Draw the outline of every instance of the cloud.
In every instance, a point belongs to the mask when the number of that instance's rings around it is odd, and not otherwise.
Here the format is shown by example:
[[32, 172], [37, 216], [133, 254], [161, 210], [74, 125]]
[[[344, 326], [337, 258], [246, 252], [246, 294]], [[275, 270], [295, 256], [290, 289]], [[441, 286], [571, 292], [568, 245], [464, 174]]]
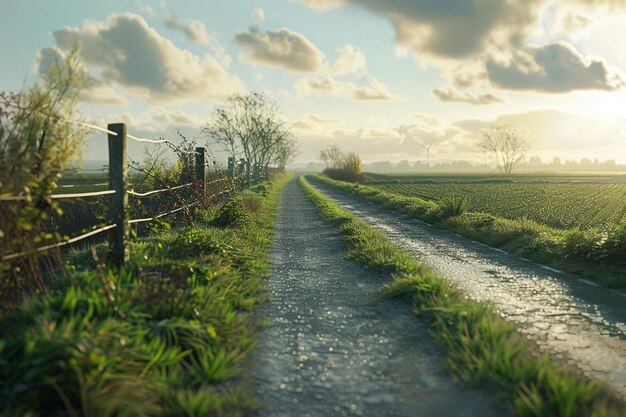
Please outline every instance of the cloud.
[[130, 104], [126, 97], [118, 92], [110, 86], [102, 84], [97, 84], [84, 89], [83, 88], [81, 99], [85, 102], [100, 105], [115, 107], [126, 107]]
[[593, 115], [582, 115], [546, 109], [527, 112], [502, 115], [492, 120], [465, 120], [457, 122], [454, 125], [476, 135], [480, 135], [483, 129], [499, 124], [509, 124], [524, 132], [531, 142], [531, 151], [540, 153], [564, 155], [568, 152], [577, 152], [578, 157], [595, 157], [600, 154], [610, 157], [610, 153], [601, 151], [604, 149], [622, 149], [626, 143], [626, 137], [621, 131], [624, 127], [625, 119], [616, 118]]
[[384, 17], [393, 25], [398, 44], [408, 47], [417, 54], [447, 59], [461, 59], [481, 53], [492, 47], [507, 48], [520, 43], [537, 22], [540, 9], [545, 0], [510, 1], [494, 0], [451, 0], [429, 1], [402, 0], [392, 1], [365, 0], [299, 0], [299, 2], [320, 10], [324, 10], [343, 5], [349, 5], [365, 8], [373, 13]]
[[286, 70], [296, 72], [320, 72], [325, 70], [324, 60], [326, 56], [302, 34], [283, 28], [273, 31], [261, 31], [256, 28], [251, 28], [247, 31], [237, 33], [234, 38], [236, 42], [245, 52], [239, 56], [242, 61], [269, 66], [280, 67]]
[[624, 87], [624, 81], [619, 74], [608, 68], [603, 60], [595, 58], [584, 57], [575, 50], [573, 46], [562, 42], [558, 42], [544, 46], [529, 46], [504, 57], [491, 58], [485, 63], [489, 79], [493, 84], [503, 88], [518, 90], [527, 90], [556, 93], [564, 93], [576, 90], [587, 90], [591, 89], [612, 91]]
[[48, 47], [40, 50], [36, 52], [35, 60], [36, 70], [39, 75], [43, 75], [49, 72], [51, 68], [61, 65], [64, 61], [65, 55], [59, 48], [55, 47]]
[[450, 102], [465, 103], [473, 105], [485, 105], [504, 101], [501, 97], [495, 95], [490, 93], [480, 93], [472, 91], [460, 91], [454, 88], [448, 87], [443, 87], [441, 88], [436, 88], [432, 90], [433, 95], [442, 102]]
[[137, 7], [140, 12], [146, 16], [154, 18], [158, 17], [157, 16], [157, 14], [153, 8], [147, 5], [146, 4], [145, 6], [141, 0], [137, 0]]
[[197, 129], [206, 123], [206, 120], [196, 114], [190, 113], [180, 109], [171, 109], [160, 106], [152, 107], [149, 112], [135, 113], [132, 115], [126, 112], [119, 114], [102, 116], [98, 118], [98, 124], [105, 125], [113, 120], [120, 120], [128, 125], [129, 131], [136, 132], [144, 132], [152, 135], [167, 132], [174, 132], [179, 129]]
[[[110, 86], [100, 82], [98, 80], [91, 78], [87, 86], [82, 89], [81, 94], [81, 99], [83, 102], [116, 107], [125, 107], [129, 105], [128, 100], [123, 95], [116, 91]], [[55, 66], [62, 65], [66, 56], [65, 53], [56, 47], [48, 47], [37, 52], [35, 59], [36, 70], [39, 75], [45, 75]], [[80, 69], [87, 71], [84, 67]]]
[[317, 77], [311, 77], [298, 80], [295, 84], [296, 90], [299, 94], [304, 96], [316, 93], [321, 93], [329, 95], [333, 97], [340, 97], [347, 98], [358, 101], [381, 101], [396, 100], [401, 98], [392, 94], [385, 85], [373, 77], [368, 77], [369, 86], [359, 87], [350, 82], [342, 82], [330, 77], [319, 78]]
[[266, 19], [264, 10], [262, 8], [256, 7], [255, 7], [252, 12], [252, 22], [255, 24], [259, 24], [263, 23]]
[[326, 73], [336, 75], [354, 73], [365, 68], [366, 64], [364, 55], [360, 50], [348, 44], [338, 50], [340, 56], [331, 68], [326, 62], [326, 55], [302, 34], [286, 28], [279, 29], [272, 31], [262, 31], [254, 26], [247, 30], [236, 34], [234, 40], [244, 51], [240, 56], [240, 60], [250, 63], [280, 68], [292, 72]]
[[314, 132], [318, 133], [323, 134], [324, 130], [329, 126], [340, 125], [344, 123], [343, 119], [322, 116], [317, 114], [310, 113], [303, 116], [291, 126], [293, 128], [300, 131], [305, 131], [310, 134]]
[[343, 119], [328, 117], [321, 116], [316, 114], [308, 114], [303, 117], [305, 118], [319, 124], [341, 124], [344, 122]]
[[339, 57], [333, 66], [329, 69], [328, 73], [335, 75], [339, 75], [355, 73], [362, 69], [366, 69], [366, 60], [364, 55], [361, 50], [358, 49], [351, 45], [347, 44], [342, 48], [338, 49]]
[[107, 84], [120, 87], [132, 94], [148, 100], [161, 103], [194, 99], [222, 99], [229, 95], [244, 92], [244, 86], [239, 78], [228, 73], [222, 64], [208, 54], [202, 59], [189, 51], [178, 48], [170, 40], [159, 35], [157, 31], [149, 26], [142, 17], [128, 13], [112, 14], [106, 22], [86, 22], [82, 29], [72, 28], [65, 28], [52, 33], [60, 50], [69, 50], [76, 43], [80, 46], [86, 66], [98, 70], [100, 79]]
[[195, 19], [188, 22], [181, 21], [172, 11], [167, 11], [164, 21], [169, 28], [182, 31], [188, 39], [199, 44], [206, 45], [211, 45], [212, 40], [203, 23]]

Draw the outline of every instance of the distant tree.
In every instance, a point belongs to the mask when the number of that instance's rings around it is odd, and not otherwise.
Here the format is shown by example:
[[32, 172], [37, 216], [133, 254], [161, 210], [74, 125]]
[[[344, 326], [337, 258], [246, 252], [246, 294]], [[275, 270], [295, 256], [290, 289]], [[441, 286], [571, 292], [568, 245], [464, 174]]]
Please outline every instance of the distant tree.
[[337, 169], [341, 167], [344, 162], [346, 156], [340, 149], [336, 144], [328, 146], [319, 153], [319, 159], [326, 164], [327, 168], [332, 168]]
[[493, 156], [500, 172], [507, 175], [511, 173], [516, 163], [523, 159], [529, 147], [527, 143], [511, 125], [498, 125], [490, 127], [484, 134], [477, 146], [484, 152]]

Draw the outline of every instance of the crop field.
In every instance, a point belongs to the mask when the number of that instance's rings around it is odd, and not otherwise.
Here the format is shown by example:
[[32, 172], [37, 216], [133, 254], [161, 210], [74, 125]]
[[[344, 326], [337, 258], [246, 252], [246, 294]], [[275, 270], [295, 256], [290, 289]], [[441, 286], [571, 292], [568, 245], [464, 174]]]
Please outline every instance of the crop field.
[[626, 184], [617, 182], [552, 182], [544, 181], [522, 182], [512, 182], [470, 181], [466, 177], [464, 182], [446, 182], [441, 176], [438, 181], [420, 182], [414, 178], [400, 179], [392, 182], [374, 181], [368, 184], [393, 193], [435, 201], [445, 197], [468, 197], [468, 211], [483, 212], [511, 219], [528, 219], [557, 228], [579, 228], [583, 229], [594, 228], [604, 229], [626, 221]]

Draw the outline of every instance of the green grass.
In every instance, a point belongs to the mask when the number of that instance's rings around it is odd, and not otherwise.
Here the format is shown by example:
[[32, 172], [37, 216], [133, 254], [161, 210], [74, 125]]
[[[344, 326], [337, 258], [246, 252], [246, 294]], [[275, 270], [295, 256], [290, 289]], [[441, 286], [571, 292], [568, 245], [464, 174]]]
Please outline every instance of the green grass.
[[[189, 226], [160, 233], [132, 243], [132, 260], [120, 272], [108, 269], [104, 261], [92, 259], [88, 254], [75, 254], [69, 277], [56, 280], [46, 296], [33, 296], [16, 309], [0, 317], [0, 414], [10, 416], [63, 415], [76, 416], [242, 416], [257, 406], [245, 378], [241, 377], [244, 362], [254, 345], [257, 323], [255, 308], [264, 301], [264, 278], [268, 272], [269, 252], [281, 188], [289, 177], [283, 176], [238, 195], [236, 203], [229, 203], [225, 209], [198, 212], [196, 222]], [[230, 222], [214, 225], [214, 218], [229, 217]], [[235, 213], [230, 212], [232, 205], [241, 208]]]
[[486, 213], [510, 219], [529, 219], [554, 228], [566, 229], [577, 228], [586, 229], [595, 228], [603, 230], [620, 225], [626, 218], [626, 184], [610, 183], [565, 183], [519, 182], [501, 183], [485, 182], [479, 183], [457, 182], [419, 183], [401, 181], [397, 183], [389, 183], [371, 184], [375, 187], [387, 192], [434, 201], [444, 198], [468, 198], [468, 211]]
[[539, 353], [536, 345], [523, 337], [516, 329], [515, 325], [501, 318], [489, 304], [469, 300], [458, 290], [430, 269], [412, 259], [408, 253], [399, 249], [381, 233], [338, 206], [315, 190], [301, 176], [300, 184], [317, 206], [323, 219], [339, 228], [346, 242], [348, 258], [361, 262], [371, 268], [389, 273], [394, 280], [385, 287], [387, 297], [400, 297], [410, 302], [416, 314], [428, 320], [433, 330], [432, 335], [447, 351], [448, 357], [447, 366], [451, 373], [467, 384], [491, 390], [520, 417], [611, 417], [623, 416], [626, 409], [624, 403], [612, 396], [602, 383], [588, 378], [578, 371]]
[[[607, 287], [626, 288], [626, 230], [624, 226], [614, 227], [604, 231], [596, 229], [556, 229], [528, 219], [507, 219], [490, 214], [458, 211], [451, 216], [446, 216], [446, 199], [436, 202], [416, 197], [410, 197], [385, 191], [377, 187], [335, 181], [323, 176], [316, 176], [315, 179], [363, 198], [385, 207], [434, 224], [439, 227], [454, 231], [466, 237], [522, 255], [535, 261], [551, 265], [569, 272], [583, 275]], [[452, 197], [460, 206], [462, 197]]]

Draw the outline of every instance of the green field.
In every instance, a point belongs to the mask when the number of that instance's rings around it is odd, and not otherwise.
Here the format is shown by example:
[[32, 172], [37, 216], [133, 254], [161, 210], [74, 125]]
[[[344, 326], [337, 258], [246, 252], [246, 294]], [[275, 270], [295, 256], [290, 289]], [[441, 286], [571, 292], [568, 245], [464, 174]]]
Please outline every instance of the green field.
[[444, 197], [468, 197], [469, 211], [476, 212], [483, 212], [511, 219], [529, 219], [557, 228], [605, 229], [626, 221], [626, 184], [618, 181], [606, 182], [606, 178], [599, 180], [594, 177], [578, 177], [574, 180], [562, 177], [522, 177], [509, 182], [477, 177], [448, 178], [440, 176], [435, 179], [414, 177], [398, 178], [391, 181], [385, 181], [379, 178], [367, 184], [389, 192], [436, 201]]

